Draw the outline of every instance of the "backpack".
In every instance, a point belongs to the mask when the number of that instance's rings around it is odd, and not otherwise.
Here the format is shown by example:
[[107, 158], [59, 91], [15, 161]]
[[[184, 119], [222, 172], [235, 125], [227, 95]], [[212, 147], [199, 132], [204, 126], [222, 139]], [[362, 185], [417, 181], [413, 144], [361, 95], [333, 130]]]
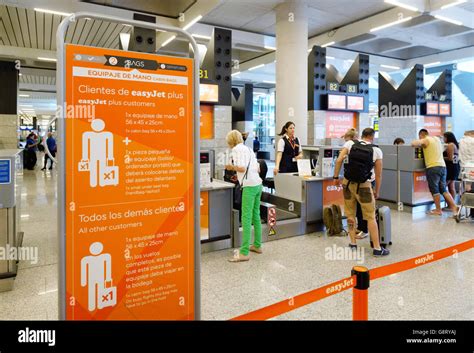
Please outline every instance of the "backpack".
[[373, 153], [374, 153], [373, 148], [378, 146], [371, 144], [363, 144], [359, 141], [355, 141], [352, 147], [348, 156], [348, 163], [344, 165], [344, 177], [351, 182], [359, 183], [363, 183], [371, 179], [372, 169], [374, 168]]
[[339, 205], [334, 205], [334, 204], [329, 207], [324, 208], [323, 213], [323, 218], [324, 224], [326, 228], [327, 234], [329, 236], [344, 236], [348, 233], [344, 230], [342, 220], [342, 214], [341, 209]]

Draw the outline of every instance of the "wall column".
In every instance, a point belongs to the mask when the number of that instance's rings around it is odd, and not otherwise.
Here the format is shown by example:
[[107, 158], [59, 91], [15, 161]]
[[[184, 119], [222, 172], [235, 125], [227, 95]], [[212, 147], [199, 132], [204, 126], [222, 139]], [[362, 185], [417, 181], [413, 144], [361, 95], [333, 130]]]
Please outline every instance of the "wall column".
[[276, 47], [276, 133], [279, 133], [282, 126], [289, 120], [294, 122], [296, 126], [296, 135], [299, 139], [301, 144], [307, 144], [307, 92], [308, 30], [307, 5], [305, 0], [288, 0], [276, 7]]
[[0, 61], [0, 111], [0, 149], [18, 149], [17, 133], [18, 125], [17, 111], [19, 71], [15, 68], [15, 62]]

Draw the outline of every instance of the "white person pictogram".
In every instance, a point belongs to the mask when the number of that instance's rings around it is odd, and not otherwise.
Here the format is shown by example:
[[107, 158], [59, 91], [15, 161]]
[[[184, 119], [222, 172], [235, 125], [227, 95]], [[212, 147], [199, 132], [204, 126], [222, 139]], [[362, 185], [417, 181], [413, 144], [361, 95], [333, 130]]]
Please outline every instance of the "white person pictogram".
[[100, 297], [106, 292], [105, 283], [112, 281], [112, 260], [111, 255], [107, 253], [103, 253], [103, 244], [100, 242], [95, 242], [90, 245], [89, 250], [90, 254], [81, 259], [81, 286], [88, 287], [88, 310], [92, 312], [97, 308], [102, 309], [101, 301], [109, 301], [113, 299], [115, 302], [115, 298], [102, 298]]
[[103, 131], [105, 127], [105, 122], [101, 119], [94, 119], [91, 123], [91, 127], [93, 131], [87, 131], [82, 134], [82, 159], [79, 163], [79, 171], [88, 171], [90, 175], [90, 187], [96, 187], [98, 183], [102, 187], [108, 185], [118, 185], [118, 167], [113, 165], [114, 161], [113, 133], [107, 131]]

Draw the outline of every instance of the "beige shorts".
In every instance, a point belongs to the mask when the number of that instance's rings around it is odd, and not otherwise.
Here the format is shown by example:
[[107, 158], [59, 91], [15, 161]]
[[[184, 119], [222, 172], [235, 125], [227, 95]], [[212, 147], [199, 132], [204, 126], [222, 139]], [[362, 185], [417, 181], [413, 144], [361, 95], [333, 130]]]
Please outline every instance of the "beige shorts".
[[345, 208], [344, 207], [345, 214], [348, 219], [354, 219], [356, 216], [357, 202], [359, 202], [361, 206], [363, 217], [363, 219], [368, 221], [375, 220], [375, 200], [373, 191], [371, 183], [368, 181], [364, 183], [359, 184], [352, 182], [348, 185], [349, 181], [344, 178], [343, 183], [344, 204]]

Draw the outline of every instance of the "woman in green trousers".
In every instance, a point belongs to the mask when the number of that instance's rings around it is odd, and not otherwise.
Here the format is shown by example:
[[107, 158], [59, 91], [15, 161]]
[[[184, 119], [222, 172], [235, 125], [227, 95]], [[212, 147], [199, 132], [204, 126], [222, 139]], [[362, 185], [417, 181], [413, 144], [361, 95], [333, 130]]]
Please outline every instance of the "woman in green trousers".
[[[227, 170], [236, 171], [239, 182], [242, 188], [242, 216], [243, 238], [242, 245], [239, 252], [234, 255], [229, 261], [234, 262], [241, 262], [250, 260], [249, 251], [262, 255], [261, 237], [262, 233], [260, 215], [260, 202], [262, 191], [262, 181], [259, 175], [259, 165], [254, 153], [251, 149], [243, 144], [243, 139], [241, 134], [238, 130], [233, 130], [227, 134], [226, 140], [229, 146], [232, 150], [232, 156], [233, 164], [226, 165]], [[252, 223], [254, 227], [254, 242], [250, 246]]]

